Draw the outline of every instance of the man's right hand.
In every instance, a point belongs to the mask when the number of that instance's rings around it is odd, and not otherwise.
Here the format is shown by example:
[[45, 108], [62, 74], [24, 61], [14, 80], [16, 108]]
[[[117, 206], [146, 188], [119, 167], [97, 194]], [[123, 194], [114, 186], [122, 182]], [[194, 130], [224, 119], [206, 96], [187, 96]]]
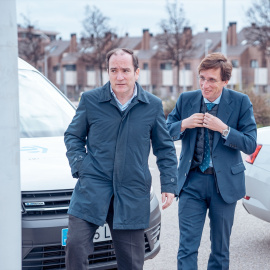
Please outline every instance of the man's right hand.
[[204, 115], [203, 113], [196, 113], [183, 120], [182, 121], [181, 128], [181, 132], [185, 131], [185, 129], [190, 128], [190, 129], [198, 127], [203, 127]]

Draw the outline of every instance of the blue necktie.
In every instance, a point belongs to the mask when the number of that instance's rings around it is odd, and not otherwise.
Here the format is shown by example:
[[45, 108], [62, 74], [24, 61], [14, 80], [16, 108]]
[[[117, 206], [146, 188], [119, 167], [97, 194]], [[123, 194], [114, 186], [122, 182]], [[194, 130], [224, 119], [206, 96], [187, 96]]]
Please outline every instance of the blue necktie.
[[[203, 160], [200, 166], [199, 167], [203, 173], [208, 167], [209, 169], [210, 159], [210, 147], [208, 134], [208, 130], [206, 127], [204, 130], [204, 140], [205, 138], [204, 145], [204, 149]], [[207, 109], [209, 111], [217, 104], [211, 103], [206, 103]]]

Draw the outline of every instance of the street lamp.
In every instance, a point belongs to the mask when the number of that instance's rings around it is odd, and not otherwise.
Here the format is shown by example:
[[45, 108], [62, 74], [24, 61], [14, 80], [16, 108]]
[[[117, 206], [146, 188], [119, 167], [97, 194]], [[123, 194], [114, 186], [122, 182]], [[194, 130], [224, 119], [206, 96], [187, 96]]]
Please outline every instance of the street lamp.
[[210, 39], [206, 39], [205, 42], [205, 58], [208, 54], [208, 51], [211, 44], [212, 44], [212, 40]]
[[226, 17], [226, 6], [225, 4], [226, 0], [223, 0], [223, 6], [222, 10], [223, 10], [222, 16], [223, 22], [222, 39], [222, 43], [221, 50], [222, 54], [226, 56], [227, 52], [226, 43], [227, 42], [226, 37], [226, 19], [225, 21]]

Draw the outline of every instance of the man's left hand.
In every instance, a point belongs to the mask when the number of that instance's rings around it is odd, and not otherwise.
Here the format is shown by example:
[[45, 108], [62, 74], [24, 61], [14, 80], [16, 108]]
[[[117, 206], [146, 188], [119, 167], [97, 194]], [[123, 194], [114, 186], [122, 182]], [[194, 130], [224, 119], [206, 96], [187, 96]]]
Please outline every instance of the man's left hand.
[[224, 123], [218, 118], [208, 113], [205, 113], [203, 125], [204, 127], [214, 131], [219, 131], [217, 132], [223, 133], [221, 132], [227, 128], [227, 125]]
[[162, 193], [162, 202], [163, 204], [162, 209], [164, 210], [171, 205], [175, 196], [174, 194], [170, 193]]

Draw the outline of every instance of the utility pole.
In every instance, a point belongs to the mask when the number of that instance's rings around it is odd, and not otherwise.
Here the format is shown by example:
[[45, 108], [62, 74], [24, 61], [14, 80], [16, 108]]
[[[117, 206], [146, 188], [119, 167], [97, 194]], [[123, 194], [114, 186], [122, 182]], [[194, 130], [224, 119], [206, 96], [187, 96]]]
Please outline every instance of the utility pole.
[[0, 142], [1, 146], [0, 157], [0, 211], [1, 215], [0, 230], [0, 268], [4, 270], [13, 270], [21, 269], [21, 207], [20, 174], [20, 160], [19, 137], [19, 104], [18, 81], [18, 53], [17, 32], [16, 9], [16, 0], [0, 0], [0, 92], [0, 106], [1, 110], [0, 117]]
[[226, 57], [227, 53], [227, 49], [226, 42], [227, 44], [226, 31], [226, 0], [223, 0], [222, 15], [222, 19], [223, 21], [222, 26], [223, 24], [222, 36], [222, 40], [221, 53], [225, 55]]

